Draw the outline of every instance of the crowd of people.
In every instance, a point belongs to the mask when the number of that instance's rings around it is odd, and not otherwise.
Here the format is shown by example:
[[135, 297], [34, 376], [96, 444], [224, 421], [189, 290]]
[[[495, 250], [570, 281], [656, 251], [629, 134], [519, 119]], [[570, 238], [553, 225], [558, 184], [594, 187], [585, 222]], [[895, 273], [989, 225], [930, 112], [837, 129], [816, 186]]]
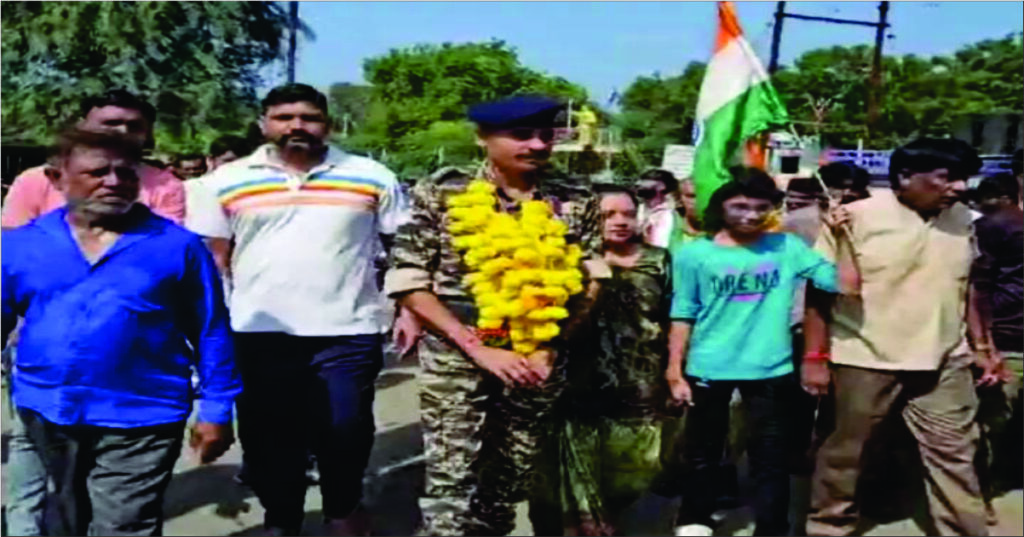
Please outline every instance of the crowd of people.
[[[985, 178], [973, 193], [966, 186], [982, 165], [972, 147], [953, 138], [915, 140], [893, 151], [887, 185], [875, 188], [863, 168], [836, 162], [782, 184], [763, 170], [737, 165], [703, 208], [697, 206], [694, 180], [655, 169], [619, 184], [580, 184], [557, 177], [550, 166], [556, 129], [567, 111], [560, 101], [542, 96], [517, 96], [469, 107], [484, 158], [478, 167], [441, 169], [406, 191], [385, 165], [331, 146], [327, 98], [309, 85], [289, 84], [269, 91], [259, 117], [262, 146], [236, 136], [218, 139], [206, 154], [180, 154], [166, 168], [148, 159], [156, 112], [146, 101], [120, 90], [84, 100], [76, 123], [61, 134], [51, 160], [16, 177], [2, 208], [2, 323], [12, 411], [5, 502], [7, 529], [11, 535], [156, 535], [162, 532], [164, 496], [185, 439], [204, 464], [216, 461], [234, 444], [236, 423], [245, 466], [238, 479], [253, 490], [264, 510], [264, 535], [297, 535], [302, 530], [310, 460], [318, 468], [325, 535], [370, 535], [362, 485], [375, 434], [373, 403], [388, 334], [402, 354], [416, 352], [426, 478], [419, 502], [423, 535], [507, 535], [515, 529], [515, 506], [525, 500], [537, 535], [617, 535], [627, 509], [646, 493], [682, 498], [673, 529], [675, 535], [713, 535], [719, 510], [739, 502], [737, 463], [747, 456], [756, 535], [849, 535], [857, 531], [871, 447], [887, 441], [887, 423], [899, 417], [917, 443], [935, 535], [985, 535], [996, 521], [991, 499], [1020, 483], [1024, 305], [1024, 236], [1019, 157], [1011, 174]], [[467, 259], [449, 202], [483, 180], [493, 188], [496, 212], [525, 225], [524, 207], [544, 207], [563, 235], [547, 246], [579, 248], [583, 290], [566, 297], [563, 319], [531, 352], [513, 350], [508, 327], [481, 329], [482, 303], [468, 267], [482, 261], [500, 277], [511, 261]], [[813, 476], [806, 527], [796, 527], [790, 512], [790, 475]], [[519, 271], [536, 293], [562, 294], [538, 272]]]

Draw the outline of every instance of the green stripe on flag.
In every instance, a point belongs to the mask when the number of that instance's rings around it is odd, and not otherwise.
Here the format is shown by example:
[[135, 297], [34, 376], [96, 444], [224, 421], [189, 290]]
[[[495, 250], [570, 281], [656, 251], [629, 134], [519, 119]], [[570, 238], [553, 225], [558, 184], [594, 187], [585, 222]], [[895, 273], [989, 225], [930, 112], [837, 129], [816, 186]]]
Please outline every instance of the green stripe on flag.
[[702, 216], [714, 191], [731, 179], [728, 169], [733, 163], [737, 153], [744, 141], [774, 126], [788, 124], [788, 115], [771, 83], [765, 80], [718, 109], [699, 127], [700, 131], [695, 154], [693, 175], [697, 198], [697, 212]]

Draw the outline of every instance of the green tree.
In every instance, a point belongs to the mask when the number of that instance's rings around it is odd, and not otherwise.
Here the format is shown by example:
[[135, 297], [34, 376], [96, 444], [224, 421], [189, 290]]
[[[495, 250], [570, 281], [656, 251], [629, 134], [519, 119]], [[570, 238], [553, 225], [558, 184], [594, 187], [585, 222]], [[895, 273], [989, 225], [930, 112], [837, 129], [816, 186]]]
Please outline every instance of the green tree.
[[613, 123], [621, 130], [623, 140], [629, 149], [621, 164], [623, 171], [656, 166], [661, 162], [664, 146], [671, 144], [686, 144], [692, 141], [693, 124], [700, 88], [706, 65], [699, 62], [690, 62], [680, 75], [663, 79], [659, 74], [639, 77], [622, 93], [621, 112]]
[[335, 83], [328, 89], [328, 96], [331, 115], [336, 123], [335, 128], [340, 132], [351, 131], [365, 121], [371, 104], [372, 90], [371, 86], [346, 83]]
[[816, 134], [822, 135], [828, 123], [864, 125], [866, 121], [866, 109], [868, 85], [872, 58], [871, 48], [865, 45], [850, 47], [833, 47], [809, 51], [797, 59], [792, 67], [783, 69], [775, 74], [773, 81], [790, 114], [797, 123]]
[[441, 157], [446, 165], [466, 165], [478, 156], [472, 126], [465, 121], [467, 108], [474, 104], [515, 94], [541, 93], [585, 103], [587, 95], [584, 89], [561, 78], [545, 74], [522, 65], [515, 50], [499, 40], [481, 43], [417, 45], [392, 51], [364, 61], [364, 76], [372, 88], [364, 119], [354, 136], [344, 142], [345, 147], [375, 155], [386, 154], [388, 165], [403, 177], [416, 177], [430, 172]]
[[2, 106], [4, 139], [46, 144], [55, 129], [72, 119], [82, 96], [112, 88], [124, 88], [142, 95], [158, 106], [157, 146], [167, 152], [204, 149], [213, 138], [222, 132], [242, 132], [255, 115], [259, 68], [282, 57], [282, 40], [287, 28], [287, 12], [276, 2], [4, 2], [2, 14]]
[[1021, 41], [1021, 33], [994, 40], [986, 40], [961, 48], [951, 57], [934, 57], [927, 64], [915, 58], [904, 57], [899, 65], [889, 70], [887, 94], [895, 97], [889, 108], [897, 110], [916, 121], [916, 130], [922, 133], [946, 133], [956, 119], [979, 115], [1016, 112], [1024, 111], [1024, 48]]
[[409, 176], [424, 176], [441, 166], [450, 165], [462, 165], [473, 161], [481, 156], [481, 149], [477, 146], [474, 127], [466, 121], [438, 121], [433, 123], [426, 129], [412, 132], [402, 137], [400, 141], [397, 164]]
[[[986, 40], [963, 47], [951, 55], [928, 57], [908, 55], [883, 57], [883, 81], [878, 122], [869, 133], [867, 126], [867, 109], [872, 53], [871, 46], [831, 47], [808, 51], [774, 74], [773, 81], [788, 109], [798, 131], [819, 135], [826, 144], [838, 147], [854, 147], [859, 137], [871, 147], [892, 147], [916, 136], [948, 134], [953, 124], [964, 116], [1024, 111], [1024, 49], [1021, 33]], [[662, 78], [658, 75], [638, 77], [623, 94], [621, 112], [615, 119], [630, 147], [649, 166], [659, 163], [665, 144], [690, 142], [692, 123], [704, 70], [703, 64], [691, 63], [680, 76]]]
[[793, 66], [776, 73], [774, 81], [799, 129], [820, 133], [829, 144], [837, 146], [853, 146], [859, 137], [874, 147], [890, 147], [916, 136], [948, 134], [954, 122], [965, 116], [1021, 111], [1024, 107], [1024, 54], [1020, 33], [965, 46], [950, 56], [921, 57], [910, 55], [884, 57], [879, 121], [870, 133], [867, 128], [867, 105], [872, 49], [865, 45], [850, 47], [834, 47], [809, 51], [796, 60]]

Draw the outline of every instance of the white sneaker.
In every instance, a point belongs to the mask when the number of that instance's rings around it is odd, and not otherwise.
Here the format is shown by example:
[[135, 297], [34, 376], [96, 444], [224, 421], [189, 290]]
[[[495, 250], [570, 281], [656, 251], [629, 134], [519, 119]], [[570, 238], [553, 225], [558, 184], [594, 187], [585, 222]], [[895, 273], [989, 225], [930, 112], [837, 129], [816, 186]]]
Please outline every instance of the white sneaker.
[[712, 528], [704, 525], [696, 524], [692, 524], [688, 525], [675, 527], [675, 536], [698, 537], [710, 537], [714, 534]]

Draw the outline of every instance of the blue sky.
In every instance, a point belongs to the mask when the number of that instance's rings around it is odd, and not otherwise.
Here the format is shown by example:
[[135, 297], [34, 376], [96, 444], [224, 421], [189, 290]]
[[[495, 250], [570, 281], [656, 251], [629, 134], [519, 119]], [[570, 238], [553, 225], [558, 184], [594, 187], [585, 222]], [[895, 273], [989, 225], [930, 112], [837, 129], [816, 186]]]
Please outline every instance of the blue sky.
[[[317, 35], [314, 41], [300, 40], [297, 80], [325, 89], [334, 82], [362, 82], [362, 60], [385, 53], [390, 49], [420, 43], [465, 42], [500, 38], [517, 49], [521, 60], [527, 66], [564, 77], [586, 87], [594, 101], [604, 104], [614, 89], [624, 90], [635, 77], [660, 72], [663, 76], [677, 75], [690, 60], [707, 61], [716, 29], [715, 2], [301, 2], [300, 15]], [[1024, 3], [1018, 2], [892, 2], [890, 12], [890, 27], [885, 53], [929, 55], [949, 53], [966, 44], [1023, 30]], [[781, 48], [781, 61], [785, 64], [809, 49], [835, 45], [872, 44], [875, 29], [786, 19]], [[774, 2], [736, 2], [741, 24], [755, 50], [768, 62]], [[788, 2], [787, 11], [811, 15], [870, 20], [877, 18], [877, 2]], [[284, 81], [284, 66], [269, 69], [268, 86]]]

